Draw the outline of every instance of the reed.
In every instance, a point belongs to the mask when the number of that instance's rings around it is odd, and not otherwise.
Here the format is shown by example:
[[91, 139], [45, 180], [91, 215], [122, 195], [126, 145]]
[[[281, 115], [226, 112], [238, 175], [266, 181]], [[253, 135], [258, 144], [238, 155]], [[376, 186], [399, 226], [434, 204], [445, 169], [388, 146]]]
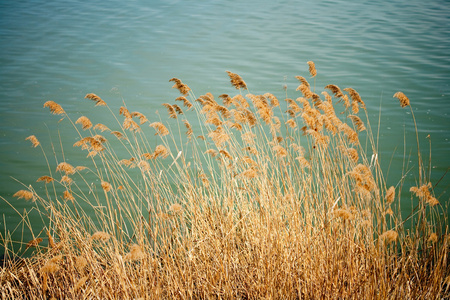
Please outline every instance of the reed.
[[[38, 178], [35, 185], [43, 185], [45, 189], [35, 189], [31, 186], [14, 194], [18, 199], [33, 200], [33, 210], [39, 211], [44, 223], [31, 226], [27, 212], [21, 213], [24, 231], [41, 226], [34, 240], [17, 242], [33, 251], [32, 256], [18, 260], [4, 259], [0, 272], [0, 291], [3, 298], [78, 298], [125, 299], [133, 298], [224, 299], [400, 299], [444, 298], [449, 296], [450, 278], [448, 255], [450, 236], [442, 202], [436, 194], [419, 157], [419, 185], [406, 188], [408, 195], [417, 206], [411, 214], [412, 227], [407, 228], [399, 207], [405, 196], [400, 192], [404, 181], [386, 182], [377, 158], [377, 144], [372, 134], [365, 104], [356, 90], [331, 84], [325, 86], [331, 93], [315, 93], [315, 83], [320, 77], [313, 62], [308, 62], [310, 76], [314, 78], [313, 89], [305, 77], [297, 76], [300, 85], [284, 103], [271, 93], [253, 95], [240, 75], [227, 71], [232, 84], [238, 91], [236, 95], [219, 95], [217, 99], [209, 92], [197, 98], [191, 89], [178, 78], [170, 79], [182, 95], [172, 102], [162, 104], [168, 112], [167, 120], [153, 119], [122, 106], [118, 115], [113, 113], [110, 124], [93, 124], [85, 115], [73, 122], [69, 114], [52, 100], [43, 104], [54, 114], [62, 115], [79, 139], [73, 146], [88, 155], [82, 166], [74, 166], [56, 157], [56, 165], [47, 162], [49, 173]], [[22, 247], [13, 254], [11, 234], [0, 233], [0, 241], [6, 250], [5, 258], [25, 252]], [[84, 97], [95, 102], [96, 110], [111, 111], [107, 102], [93, 93]], [[402, 107], [413, 105], [403, 93], [396, 93]], [[34, 147], [42, 146], [34, 135], [27, 138]], [[186, 111], [182, 110], [174, 101], [182, 101]], [[84, 131], [76, 129], [79, 123]]]

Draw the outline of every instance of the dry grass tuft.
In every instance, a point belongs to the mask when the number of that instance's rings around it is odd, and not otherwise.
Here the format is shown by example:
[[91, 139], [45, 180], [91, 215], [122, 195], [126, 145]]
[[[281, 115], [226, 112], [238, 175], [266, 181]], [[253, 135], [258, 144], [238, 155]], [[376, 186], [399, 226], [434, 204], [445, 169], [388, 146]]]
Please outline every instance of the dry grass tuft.
[[[424, 169], [419, 151], [419, 167], [402, 170], [410, 177], [417, 170], [417, 184], [406, 186], [404, 178], [387, 179], [378, 161], [378, 143], [372, 134], [366, 106], [356, 90], [329, 84], [324, 87], [330, 92], [316, 92], [317, 74], [313, 61], [308, 63], [314, 82], [313, 88], [303, 76], [296, 76], [300, 84], [296, 91], [285, 90], [280, 93], [240, 94], [248, 87], [239, 75], [227, 72], [234, 87], [239, 90], [236, 95], [205, 93], [196, 99], [191, 89], [176, 78], [170, 80], [183, 96], [177, 98], [187, 109], [172, 103], [163, 103], [169, 114], [166, 121], [157, 120], [155, 114], [131, 113], [124, 103], [117, 114], [123, 115], [123, 124], [112, 111], [112, 122], [94, 125], [84, 116], [73, 122], [60, 106], [52, 101], [44, 103], [53, 114], [63, 114], [75, 131], [77, 140], [73, 146], [88, 151], [88, 156], [78, 168], [66, 163], [79, 160], [55, 154], [55, 160], [48, 160], [48, 174], [37, 179], [39, 188], [26, 187], [12, 195], [34, 203], [15, 201], [17, 207], [27, 204], [26, 209], [17, 209], [22, 241], [13, 241], [8, 228], [0, 236], [0, 242], [6, 250], [5, 255], [28, 256], [19, 260], [5, 259], [0, 269], [0, 293], [4, 299], [85, 299], [361, 299], [444, 299], [450, 296], [450, 273], [448, 253], [450, 238], [445, 210], [445, 196], [437, 192]], [[401, 210], [399, 205], [410, 200], [415, 208], [410, 212]], [[403, 93], [396, 93], [402, 107], [411, 105]], [[93, 93], [85, 96], [102, 106], [107, 104]], [[108, 131], [118, 139], [106, 139], [100, 132]], [[82, 136], [77, 124], [81, 124], [91, 136]], [[34, 136], [28, 136], [34, 147], [41, 146]], [[358, 114], [362, 108], [366, 116], [364, 123]], [[51, 174], [56, 160], [56, 175]], [[49, 243], [43, 243], [42, 233]]]

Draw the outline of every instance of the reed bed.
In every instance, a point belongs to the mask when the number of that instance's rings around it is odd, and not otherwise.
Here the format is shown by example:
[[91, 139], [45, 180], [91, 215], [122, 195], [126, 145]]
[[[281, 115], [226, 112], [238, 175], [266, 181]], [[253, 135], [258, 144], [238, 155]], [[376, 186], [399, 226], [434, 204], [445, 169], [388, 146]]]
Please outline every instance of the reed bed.
[[[315, 91], [316, 69], [313, 62], [308, 62], [309, 78], [297, 76], [299, 83], [294, 99], [269, 93], [253, 95], [240, 75], [227, 71], [232, 85], [236, 88], [236, 95], [214, 95], [209, 93], [196, 97], [191, 89], [178, 78], [171, 79], [181, 96], [161, 106], [168, 114], [168, 118], [148, 117], [125, 106], [116, 115], [102, 98], [92, 93], [79, 105], [93, 105], [101, 113], [111, 113], [111, 124], [99, 124], [85, 115], [74, 120], [57, 102], [48, 101], [43, 105], [73, 128], [78, 140], [74, 145], [86, 157], [82, 165], [75, 166], [58, 156], [54, 166], [43, 152], [49, 169], [33, 184], [16, 193], [17, 200], [1, 199], [13, 207], [13, 201], [31, 201], [44, 222], [32, 241], [23, 241], [19, 250], [14, 251], [10, 234], [1, 233], [1, 242], [6, 250], [0, 273], [1, 298], [72, 299], [160, 299], [262, 299], [426, 299], [449, 297], [450, 272], [448, 266], [449, 233], [443, 205], [435, 196], [419, 150], [416, 186], [403, 186], [403, 178], [387, 183], [377, 158], [377, 141], [372, 132], [365, 104], [356, 90], [328, 84], [320, 94]], [[410, 190], [408, 195], [417, 206], [408, 219], [402, 219], [399, 204], [405, 194], [402, 190]], [[406, 95], [400, 92], [394, 95], [406, 110], [412, 105]], [[21, 214], [25, 230], [34, 229], [26, 212]], [[43, 149], [37, 136], [25, 138], [35, 147]], [[14, 259], [15, 255], [26, 250], [32, 252], [31, 257]], [[44, 186], [38, 194], [36, 185]]]

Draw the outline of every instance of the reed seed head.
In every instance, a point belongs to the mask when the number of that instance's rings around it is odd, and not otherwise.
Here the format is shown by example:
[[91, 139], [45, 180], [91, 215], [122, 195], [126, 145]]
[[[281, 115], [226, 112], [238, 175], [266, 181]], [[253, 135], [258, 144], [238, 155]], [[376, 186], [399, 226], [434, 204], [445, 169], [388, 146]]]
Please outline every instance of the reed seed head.
[[317, 74], [316, 68], [314, 62], [312, 61], [308, 61], [307, 63], [309, 66], [309, 72], [312, 77], [315, 77]]
[[408, 97], [402, 92], [396, 92], [393, 97], [398, 99], [400, 102], [401, 107], [403, 108], [407, 106], [410, 106], [410, 101]]
[[40, 145], [40, 143], [37, 138], [33, 135], [32, 135], [28, 137], [24, 140], [30, 140], [30, 143], [31, 141], [33, 147], [36, 147]]
[[178, 89], [181, 94], [185, 96], [188, 95], [188, 94], [191, 89], [179, 79], [175, 78], [173, 78], [168, 81], [170, 82], [175, 82], [175, 84], [171, 87]]
[[92, 235], [90, 239], [93, 240], [98, 240], [103, 242], [107, 242], [110, 238], [110, 235], [107, 233], [102, 231], [98, 231]]
[[49, 108], [52, 113], [57, 115], [61, 115], [65, 114], [65, 112], [61, 106], [53, 101], [48, 101], [44, 103], [44, 108], [47, 107]]
[[76, 124], [80, 124], [82, 125], [82, 129], [84, 130], [92, 128], [93, 125], [92, 124], [88, 117], [82, 116], [80, 117], [79, 117], [75, 123]]
[[154, 135], [157, 135], [164, 136], [169, 134], [169, 132], [167, 128], [160, 122], [154, 122], [149, 125], [149, 126], [155, 129], [158, 132]]
[[247, 86], [243, 79], [237, 74], [233, 73], [229, 71], [226, 71], [228, 75], [230, 78], [231, 84], [237, 89], [247, 89]]
[[100, 97], [93, 93], [88, 93], [87, 95], [86, 93], [85, 99], [89, 99], [96, 102], [96, 106], [106, 106], [106, 102], [100, 98]]
[[26, 247], [27, 249], [31, 247], [36, 247], [44, 240], [41, 238], [36, 238], [32, 240], [27, 243]]
[[34, 202], [35, 198], [34, 193], [28, 190], [20, 190], [13, 194], [13, 197], [17, 197], [18, 199], [25, 198], [23, 199], [27, 200], [33, 199]]

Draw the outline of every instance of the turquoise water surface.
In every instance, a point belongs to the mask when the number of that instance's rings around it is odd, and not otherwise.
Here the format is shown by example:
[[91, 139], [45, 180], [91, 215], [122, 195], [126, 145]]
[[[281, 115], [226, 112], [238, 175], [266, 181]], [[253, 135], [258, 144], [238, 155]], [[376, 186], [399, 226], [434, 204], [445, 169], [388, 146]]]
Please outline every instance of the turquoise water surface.
[[[314, 61], [318, 71], [316, 86], [321, 90], [326, 84], [336, 84], [342, 88], [351, 86], [359, 92], [368, 109], [374, 131], [378, 128], [378, 116], [381, 111], [379, 161], [386, 171], [389, 166], [388, 185], [396, 185], [401, 176], [404, 152], [414, 154], [416, 150], [414, 128], [409, 109], [401, 109], [397, 100], [392, 97], [395, 92], [402, 91], [410, 98], [419, 127], [419, 141], [428, 158], [428, 134], [432, 142], [431, 176], [434, 183], [438, 182], [450, 166], [449, 148], [450, 78], [450, 5], [445, 0], [417, 1], [209, 1], [61, 1], [35, 0], [13, 1], [0, 0], [0, 196], [14, 203], [19, 213], [30, 207], [30, 203], [12, 198], [15, 192], [23, 187], [15, 178], [26, 185], [33, 184], [39, 176], [47, 175], [47, 165], [40, 150], [32, 148], [25, 138], [33, 134], [37, 136], [53, 161], [53, 150], [61, 161], [61, 138], [66, 158], [80, 151], [70, 146], [78, 139], [71, 127], [42, 107], [46, 100], [56, 101], [76, 120], [80, 115], [91, 114], [99, 123], [104, 116], [83, 98], [88, 93], [97, 93], [117, 112], [124, 98], [127, 105], [151, 118], [156, 110], [164, 111], [160, 103], [171, 102], [180, 94], [171, 88], [170, 78], [177, 77], [190, 86], [197, 96], [210, 92], [217, 96], [224, 93], [235, 93], [225, 72], [229, 70], [242, 76], [253, 94], [270, 92], [283, 99], [285, 83], [292, 98], [298, 97], [296, 75], [309, 76], [307, 61]], [[4, 215], [0, 221], [1, 232], [17, 225], [20, 219], [2, 200], [0, 210]], [[444, 205], [448, 202], [449, 174], [436, 185], [436, 195]], [[409, 200], [402, 206], [407, 210], [411, 204]], [[410, 184], [418, 178], [408, 175]]]

